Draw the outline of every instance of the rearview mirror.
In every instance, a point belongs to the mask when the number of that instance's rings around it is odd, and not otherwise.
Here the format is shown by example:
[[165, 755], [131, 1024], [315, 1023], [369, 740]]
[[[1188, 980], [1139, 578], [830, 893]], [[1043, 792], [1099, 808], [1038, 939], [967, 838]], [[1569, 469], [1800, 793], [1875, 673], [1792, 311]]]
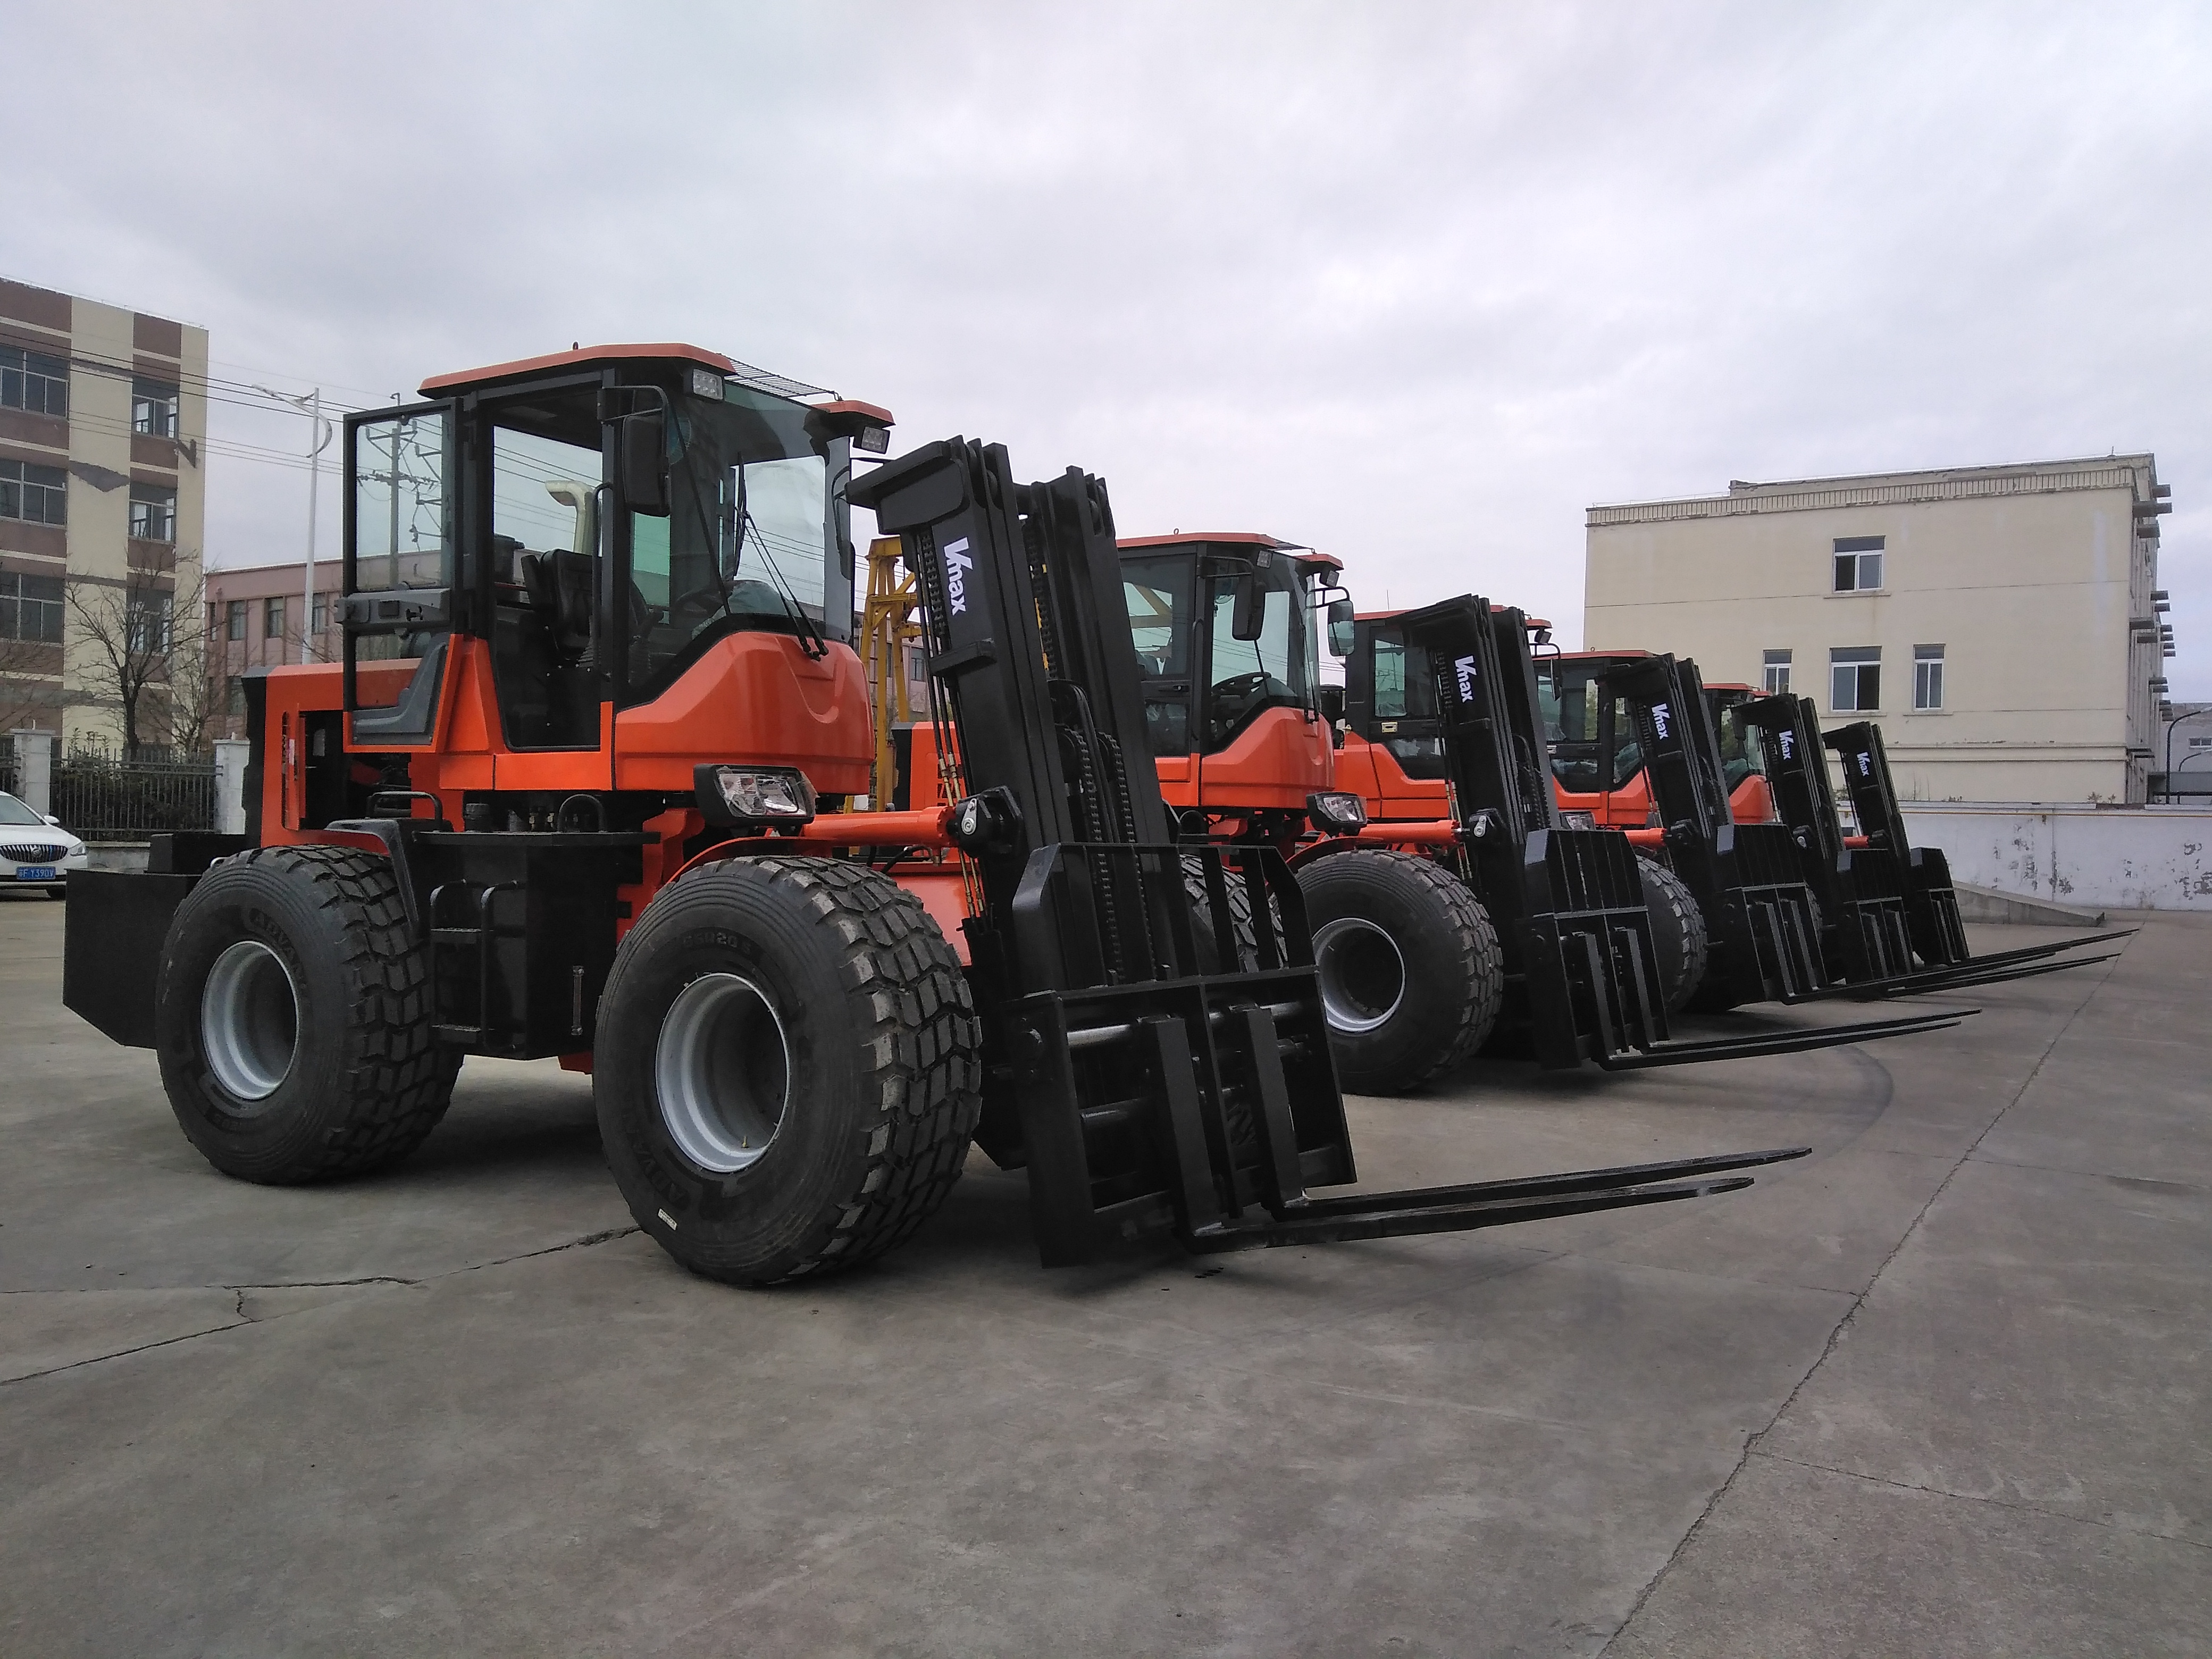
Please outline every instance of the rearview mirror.
[[1354, 607], [1352, 599], [1346, 598], [1330, 601], [1326, 609], [1328, 647], [1332, 654], [1340, 658], [1349, 658], [1352, 653], [1354, 644]]
[[1241, 641], [1256, 641], [1262, 636], [1265, 617], [1265, 596], [1255, 576], [1247, 574], [1235, 578], [1231, 629], [1234, 638]]
[[666, 416], [657, 410], [630, 415], [620, 420], [618, 434], [619, 476], [626, 506], [633, 512], [657, 517], [668, 517], [671, 509], [666, 445]]

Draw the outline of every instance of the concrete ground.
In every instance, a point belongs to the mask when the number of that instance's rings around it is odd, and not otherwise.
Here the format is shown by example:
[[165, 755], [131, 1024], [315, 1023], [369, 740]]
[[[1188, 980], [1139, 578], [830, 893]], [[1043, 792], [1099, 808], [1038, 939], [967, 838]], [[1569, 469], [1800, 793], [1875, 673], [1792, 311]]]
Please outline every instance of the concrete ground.
[[[1808, 1141], [1815, 1155], [1710, 1200], [1462, 1236], [1045, 1273], [1029, 1253], [1022, 1182], [981, 1163], [918, 1242], [872, 1270], [784, 1292], [743, 1293], [688, 1277], [634, 1232], [598, 1154], [586, 1083], [548, 1066], [470, 1063], [447, 1122], [411, 1163], [382, 1178], [317, 1190], [261, 1190], [216, 1176], [174, 1127], [148, 1054], [112, 1048], [58, 1007], [62, 904], [0, 901], [0, 971], [9, 1021], [0, 1079], [0, 1654], [1026, 1654], [2183, 1655], [2212, 1649], [2212, 1206], [2205, 1014], [2212, 917], [2152, 916], [2116, 963], [1985, 990], [1967, 1028], [1854, 1049], [1617, 1078], [1492, 1071], [1422, 1099], [1352, 1103], [1364, 1176], [1393, 1186]], [[1984, 951], [2057, 933], [1977, 928]]]

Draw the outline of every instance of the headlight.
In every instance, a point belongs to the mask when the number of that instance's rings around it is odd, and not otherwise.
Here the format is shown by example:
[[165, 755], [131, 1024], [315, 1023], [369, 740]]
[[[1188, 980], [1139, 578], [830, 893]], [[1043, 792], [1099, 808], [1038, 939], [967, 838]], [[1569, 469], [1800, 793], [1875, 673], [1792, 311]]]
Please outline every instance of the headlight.
[[1587, 811], [1570, 810], [1561, 813], [1563, 827], [1577, 830], [1593, 830], [1598, 827], [1594, 813]]
[[1333, 834], [1354, 834], [1367, 823], [1363, 798], [1349, 792], [1318, 792], [1309, 794], [1306, 799], [1308, 816], [1316, 828]]
[[695, 767], [695, 790], [702, 812], [713, 823], [726, 826], [758, 827], [779, 824], [797, 826], [811, 821], [816, 811], [816, 795], [803, 773], [794, 769], [769, 769], [709, 764]]

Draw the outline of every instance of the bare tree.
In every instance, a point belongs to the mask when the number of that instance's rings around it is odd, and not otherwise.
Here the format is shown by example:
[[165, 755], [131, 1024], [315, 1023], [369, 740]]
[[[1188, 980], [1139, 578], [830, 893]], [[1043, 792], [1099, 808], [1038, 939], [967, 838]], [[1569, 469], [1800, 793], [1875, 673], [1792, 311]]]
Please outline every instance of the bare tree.
[[4, 741], [5, 734], [18, 728], [54, 720], [59, 714], [59, 699], [48, 689], [45, 678], [57, 672], [59, 648], [46, 641], [0, 639], [0, 741]]
[[121, 716], [125, 754], [135, 755], [155, 744], [196, 747], [206, 723], [208, 699], [201, 622], [201, 578], [198, 560], [179, 557], [173, 574], [132, 568], [121, 581], [83, 576], [70, 578], [65, 599], [82, 644], [77, 665], [82, 702], [113, 709]]

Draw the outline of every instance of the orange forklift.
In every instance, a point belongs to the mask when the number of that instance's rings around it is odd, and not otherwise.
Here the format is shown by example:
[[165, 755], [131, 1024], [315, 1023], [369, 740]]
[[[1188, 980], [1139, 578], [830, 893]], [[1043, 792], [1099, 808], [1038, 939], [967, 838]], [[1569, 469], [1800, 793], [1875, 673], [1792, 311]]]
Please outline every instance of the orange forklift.
[[[579, 349], [427, 380], [419, 403], [347, 419], [341, 665], [275, 669], [249, 680], [246, 831], [157, 836], [146, 872], [94, 872], [72, 884], [64, 1000], [115, 1041], [152, 1048], [181, 1129], [220, 1171], [279, 1185], [363, 1173], [405, 1157], [439, 1122], [465, 1057], [545, 1058], [590, 1074], [605, 1156], [640, 1229], [686, 1267], [734, 1284], [766, 1285], [855, 1265], [906, 1239], [950, 1193], [974, 1140], [1004, 1167], [1026, 1168], [1039, 1256], [1058, 1265], [1159, 1234], [1201, 1252], [1468, 1229], [1726, 1191], [1801, 1148], [1345, 1198], [1312, 1192], [1357, 1178], [1297, 884], [1273, 847], [1178, 842], [1152, 763], [1104, 485], [1079, 471], [1018, 485], [1001, 449], [953, 439], [851, 476], [889, 446], [889, 415], [684, 344]], [[908, 811], [848, 811], [876, 759], [854, 623], [854, 504], [898, 536], [921, 593], [939, 799]], [[1249, 592], [1235, 601], [1241, 626], [1266, 608]]]
[[[1666, 1017], [1701, 975], [1704, 937], [1696, 907], [1673, 872], [1637, 856], [1619, 832], [1563, 818], [1547, 770], [1528, 619], [1470, 597], [1386, 617], [1356, 617], [1334, 559], [1263, 534], [1195, 533], [1124, 540], [1121, 574], [1145, 692], [1147, 733], [1188, 837], [1273, 847], [1298, 872], [1338, 1070], [1352, 1088], [1396, 1093], [1447, 1073], [1491, 1042], [1494, 1030], [1550, 1067], [1636, 1068], [1797, 1050], [1939, 1028], [1955, 1014], [1687, 1042], [1672, 1036]], [[1324, 615], [1348, 681], [1336, 697], [1318, 681], [1316, 617]]]

